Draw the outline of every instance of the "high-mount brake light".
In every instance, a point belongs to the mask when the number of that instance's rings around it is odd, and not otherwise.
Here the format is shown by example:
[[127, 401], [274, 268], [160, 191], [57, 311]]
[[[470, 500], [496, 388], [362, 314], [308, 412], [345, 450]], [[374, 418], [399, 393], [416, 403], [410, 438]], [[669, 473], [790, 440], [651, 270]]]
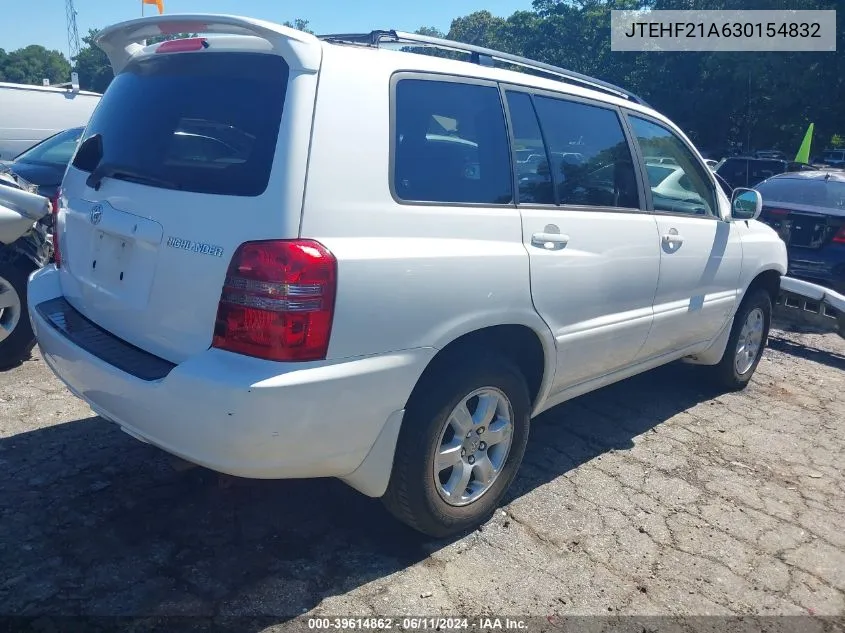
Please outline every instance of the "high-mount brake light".
[[184, 38], [182, 39], [169, 40], [160, 44], [156, 49], [155, 53], [167, 53], [193, 51], [199, 50], [210, 47], [206, 38]]
[[268, 360], [283, 361], [308, 361], [325, 359], [331, 331], [337, 282], [337, 263], [335, 257], [321, 243], [311, 240], [270, 240], [247, 242], [241, 245], [232, 257], [221, 294], [214, 330], [213, 347]]

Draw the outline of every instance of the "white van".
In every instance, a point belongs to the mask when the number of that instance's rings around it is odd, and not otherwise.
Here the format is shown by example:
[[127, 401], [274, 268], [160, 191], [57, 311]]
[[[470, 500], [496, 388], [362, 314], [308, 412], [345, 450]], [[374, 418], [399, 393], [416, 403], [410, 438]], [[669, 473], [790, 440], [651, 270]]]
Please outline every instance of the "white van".
[[42, 140], [65, 129], [85, 125], [102, 97], [98, 93], [57, 86], [40, 86], [0, 82], [0, 160], [10, 160]]
[[[729, 199], [694, 147], [675, 125], [622, 88], [524, 58], [413, 34], [388, 32], [318, 37], [275, 24], [236, 16], [179, 15], [181, 30], [213, 34], [144, 46], [138, 42], [173, 28], [173, 15], [116, 24], [97, 35], [116, 72], [64, 177], [58, 206], [55, 261], [29, 277], [29, 312], [45, 363], [98, 414], [133, 436], [200, 465], [238, 476], [261, 478], [338, 477], [366, 495], [383, 498], [389, 511], [423, 533], [443, 537], [475, 525], [494, 511], [519, 469], [533, 416], [570, 398], [680, 358], [705, 366], [723, 388], [740, 390], [750, 381], [765, 346], [771, 314], [787, 264], [785, 243], [757, 218], [763, 206], [759, 192], [737, 188]], [[671, 156], [695, 193], [651, 187], [644, 156]], [[422, 44], [468, 52], [468, 62], [389, 49]], [[494, 67], [494, 58], [539, 69], [559, 80]], [[513, 160], [530, 147], [539, 162]]]

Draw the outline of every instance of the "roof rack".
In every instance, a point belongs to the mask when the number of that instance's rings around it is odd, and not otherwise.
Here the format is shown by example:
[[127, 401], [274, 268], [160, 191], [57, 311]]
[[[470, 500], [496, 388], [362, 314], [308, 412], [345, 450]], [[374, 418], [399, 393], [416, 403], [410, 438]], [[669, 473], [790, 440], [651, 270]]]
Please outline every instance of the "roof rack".
[[343, 43], [377, 47], [383, 44], [397, 44], [416, 45], [470, 54], [470, 62], [484, 66], [494, 66], [494, 59], [550, 75], [561, 81], [574, 83], [646, 106], [646, 102], [632, 93], [620, 87], [586, 75], [524, 57], [492, 49], [441, 38], [392, 30], [375, 30], [369, 33], [359, 34], [337, 34], [317, 36], [322, 40], [333, 43]]

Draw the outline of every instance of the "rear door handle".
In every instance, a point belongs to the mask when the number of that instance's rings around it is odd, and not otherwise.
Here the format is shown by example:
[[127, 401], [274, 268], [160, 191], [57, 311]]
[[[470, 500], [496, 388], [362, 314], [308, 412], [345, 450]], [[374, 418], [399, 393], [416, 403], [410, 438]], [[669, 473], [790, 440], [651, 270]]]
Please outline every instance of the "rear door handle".
[[680, 235], [676, 233], [669, 233], [662, 236], [663, 241], [670, 244], [674, 243], [678, 244], [682, 244], [684, 242], [684, 238]]
[[570, 238], [568, 235], [557, 233], [538, 232], [533, 234], [531, 238], [531, 242], [532, 246], [549, 250], [557, 250], [561, 249], [567, 245]]

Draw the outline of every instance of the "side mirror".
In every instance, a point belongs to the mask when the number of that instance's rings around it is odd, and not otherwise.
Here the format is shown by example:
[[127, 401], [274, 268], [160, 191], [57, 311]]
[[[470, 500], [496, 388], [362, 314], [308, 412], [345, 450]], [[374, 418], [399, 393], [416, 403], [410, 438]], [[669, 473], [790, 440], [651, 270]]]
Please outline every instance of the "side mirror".
[[762, 211], [762, 195], [757, 191], [752, 189], [742, 188], [737, 188], [733, 190], [731, 200], [731, 217], [735, 220], [753, 220], [758, 218]]

